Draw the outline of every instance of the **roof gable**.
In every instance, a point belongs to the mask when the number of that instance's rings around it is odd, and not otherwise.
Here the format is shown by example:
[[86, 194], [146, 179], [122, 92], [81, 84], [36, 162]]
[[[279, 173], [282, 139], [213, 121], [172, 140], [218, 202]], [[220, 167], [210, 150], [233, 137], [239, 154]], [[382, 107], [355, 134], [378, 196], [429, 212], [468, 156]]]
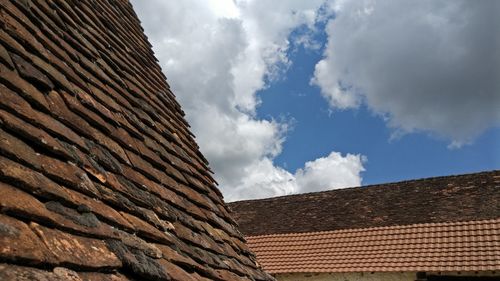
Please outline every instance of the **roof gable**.
[[161, 280], [272, 280], [258, 266], [230, 215], [214, 182], [206, 160], [200, 152], [181, 110], [162, 73], [130, 3], [125, 0], [86, 1], [28, 0], [28, 1], [0, 1], [0, 144], [0, 279], [8, 279], [14, 276], [29, 276], [35, 280], [129, 280], [133, 278]]

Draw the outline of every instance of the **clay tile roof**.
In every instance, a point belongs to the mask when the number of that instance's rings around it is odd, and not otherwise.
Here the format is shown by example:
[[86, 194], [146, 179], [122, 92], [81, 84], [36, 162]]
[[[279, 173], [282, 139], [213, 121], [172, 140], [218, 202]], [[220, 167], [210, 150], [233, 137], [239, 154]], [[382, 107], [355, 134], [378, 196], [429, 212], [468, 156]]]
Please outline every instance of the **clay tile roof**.
[[316, 272], [372, 272], [459, 271], [494, 271], [500, 269], [500, 219], [463, 222], [421, 224], [398, 226], [317, 232], [252, 236], [247, 237], [251, 249], [257, 253], [257, 258], [267, 272], [271, 273]]
[[435, 178], [281, 197], [267, 199], [236, 202], [230, 204], [251, 248], [266, 271], [273, 273], [312, 272], [373, 272], [402, 271], [477, 271], [500, 270], [500, 170], [482, 173]]
[[209, 170], [207, 161], [200, 152], [179, 105], [169, 87], [130, 3], [126, 0], [25, 0], [21, 1], [5, 0], [0, 3], [0, 280], [12, 280], [17, 277], [36, 280], [273, 280], [257, 264], [223, 201]]

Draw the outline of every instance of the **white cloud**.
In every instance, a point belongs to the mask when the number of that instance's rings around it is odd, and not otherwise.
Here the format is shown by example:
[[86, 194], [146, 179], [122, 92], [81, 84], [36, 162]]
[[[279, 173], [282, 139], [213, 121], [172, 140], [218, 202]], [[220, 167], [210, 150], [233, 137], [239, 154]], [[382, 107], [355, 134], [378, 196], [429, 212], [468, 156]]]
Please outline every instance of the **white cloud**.
[[322, 191], [323, 190], [350, 187], [361, 186], [360, 172], [364, 171], [363, 163], [367, 161], [365, 156], [348, 154], [344, 157], [339, 152], [332, 152], [327, 157], [323, 157], [306, 163], [304, 168], [297, 171], [295, 175], [299, 193], [304, 192]]
[[231, 200], [257, 198], [261, 198], [298, 193], [312, 192], [342, 188], [360, 186], [362, 179], [360, 175], [364, 170], [363, 164], [367, 161], [366, 156], [348, 154], [344, 156], [337, 152], [331, 152], [328, 156], [319, 158], [313, 161], [306, 162], [304, 168], [297, 170], [294, 175], [279, 167], [275, 167], [270, 159], [266, 158], [261, 161], [257, 161], [251, 165], [247, 166], [247, 172], [248, 176], [242, 178], [240, 182], [236, 184], [234, 189], [226, 190], [227, 197]]
[[247, 175], [241, 178], [233, 187], [224, 189], [224, 194], [227, 201], [233, 201], [243, 199], [248, 199], [265, 198], [295, 193], [299, 190], [296, 181], [295, 176], [282, 168], [274, 166], [270, 158], [265, 158], [253, 162], [253, 163], [245, 167], [243, 172]]
[[323, 59], [316, 66], [313, 82], [320, 87], [323, 95], [333, 108], [343, 109], [356, 108], [363, 103], [386, 119], [389, 126], [395, 129], [395, 135], [416, 131], [424, 131], [450, 141], [450, 147], [458, 147], [471, 141], [487, 128], [500, 125], [500, 3], [496, 1], [444, 1], [426, 0], [414, 1], [392, 0], [384, 1], [364, 0], [360, 1], [339, 1], [335, 5], [336, 18], [330, 21], [327, 27], [328, 43]]
[[[255, 92], [266, 87], [265, 81], [278, 77], [290, 63], [285, 53], [291, 44], [287, 39], [292, 30], [302, 25], [313, 26], [322, 0], [305, 1], [297, 0], [268, 1], [194, 0], [172, 1], [161, 0], [139, 1], [132, 1], [163, 69], [186, 114], [201, 150], [210, 162], [221, 189], [227, 200], [267, 197], [292, 193], [298, 191], [295, 176], [280, 167], [274, 166], [272, 161], [281, 151], [287, 128], [286, 122], [260, 120], [254, 114], [259, 102]], [[342, 156], [334, 161], [343, 160]]]

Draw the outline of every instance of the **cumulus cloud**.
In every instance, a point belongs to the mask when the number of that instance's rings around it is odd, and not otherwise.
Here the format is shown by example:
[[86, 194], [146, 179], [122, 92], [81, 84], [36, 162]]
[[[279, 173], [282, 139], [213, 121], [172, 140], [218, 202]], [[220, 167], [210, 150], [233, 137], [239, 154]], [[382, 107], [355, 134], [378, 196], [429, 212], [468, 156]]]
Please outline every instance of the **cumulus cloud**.
[[339, 152], [332, 152], [326, 157], [319, 158], [313, 161], [306, 162], [304, 168], [296, 171], [295, 176], [299, 193], [306, 192], [320, 191], [330, 189], [360, 186], [361, 182], [360, 173], [364, 170], [363, 163], [367, 161], [366, 157], [359, 155], [348, 154], [344, 157]]
[[363, 103], [387, 120], [389, 126], [395, 129], [395, 136], [416, 131], [424, 131], [449, 140], [452, 147], [458, 147], [471, 141], [487, 128], [500, 125], [500, 3], [496, 1], [443, 1], [427, 0], [413, 1], [393, 0], [385, 1], [364, 0], [360, 1], [337, 1], [335, 7], [336, 17], [327, 24], [328, 41], [323, 60], [317, 63], [312, 82], [320, 87], [322, 94], [333, 108], [342, 109], [357, 108]]
[[351, 187], [360, 186], [362, 181], [361, 173], [365, 170], [363, 165], [367, 160], [366, 156], [349, 154], [343, 156], [337, 152], [331, 152], [328, 156], [319, 158], [315, 160], [306, 162], [304, 168], [299, 169], [293, 174], [279, 167], [273, 166], [272, 161], [268, 158], [255, 162], [251, 165], [247, 166], [246, 176], [233, 188], [226, 191], [226, 196], [232, 200], [241, 199], [264, 198], [280, 195], [285, 195], [295, 193], [303, 193]]
[[[273, 160], [281, 151], [288, 126], [286, 122], [258, 119], [255, 115], [255, 109], [260, 103], [255, 92], [266, 87], [266, 83], [280, 76], [290, 63], [287, 53], [290, 43], [287, 39], [292, 30], [300, 26], [313, 26], [322, 0], [303, 1], [299, 0], [267, 1], [233, 0], [194, 0], [172, 1], [161, 0], [139, 1], [132, 1], [163, 69], [184, 110], [202, 151], [210, 162], [226, 200], [267, 197], [293, 193], [298, 190], [295, 175], [273, 164]], [[346, 160], [341, 157], [332, 160]]]

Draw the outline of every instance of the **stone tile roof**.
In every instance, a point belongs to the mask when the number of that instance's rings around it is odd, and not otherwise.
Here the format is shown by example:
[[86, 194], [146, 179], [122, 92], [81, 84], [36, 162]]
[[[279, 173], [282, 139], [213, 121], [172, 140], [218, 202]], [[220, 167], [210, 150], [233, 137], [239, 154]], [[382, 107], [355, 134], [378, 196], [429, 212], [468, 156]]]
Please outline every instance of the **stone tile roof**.
[[266, 199], [236, 202], [230, 204], [251, 248], [257, 255], [258, 260], [269, 273], [315, 272], [378, 272], [401, 271], [475, 271], [500, 270], [500, 170], [473, 174], [434, 178], [364, 187], [327, 191]]
[[500, 170], [488, 172], [431, 178], [376, 185], [286, 196], [257, 200], [252, 200], [229, 203], [230, 208], [234, 211], [234, 215], [240, 226], [240, 230], [247, 236], [287, 233], [311, 232], [410, 224], [495, 219], [500, 217]]
[[21, 1], [3, 0], [0, 4], [0, 152], [0, 280], [99, 280], [272, 280], [256, 263], [214, 183], [206, 160], [200, 152], [181, 110], [162, 73], [130, 3], [125, 0], [25, 0]]
[[259, 261], [263, 266], [265, 270], [271, 273], [316, 272], [405, 272], [432, 271], [436, 272], [457, 271], [495, 271], [500, 270], [500, 219], [476, 221], [445, 223], [431, 223], [402, 226], [395, 226], [290, 234], [277, 234], [248, 237], [248, 242], [252, 250], [256, 252]]

